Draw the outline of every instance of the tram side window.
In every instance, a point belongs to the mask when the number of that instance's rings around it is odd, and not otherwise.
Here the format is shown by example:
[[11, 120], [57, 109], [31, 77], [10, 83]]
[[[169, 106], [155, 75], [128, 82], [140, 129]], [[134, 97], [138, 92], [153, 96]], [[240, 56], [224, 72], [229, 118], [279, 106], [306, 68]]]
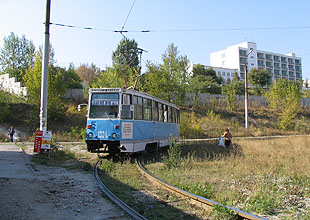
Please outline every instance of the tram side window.
[[128, 94], [123, 94], [122, 99], [122, 110], [121, 115], [122, 119], [132, 119], [133, 115], [133, 113], [131, 109], [132, 100], [132, 96]]
[[170, 122], [171, 124], [172, 120], [172, 109], [169, 105], [168, 108], [168, 122]]
[[143, 104], [144, 116], [144, 120], [150, 120], [148, 121], [152, 120], [152, 104], [151, 100], [147, 99], [144, 98], [143, 102], [144, 106]]
[[176, 123], [180, 124], [180, 110], [178, 109], [176, 109], [175, 115], [176, 113], [175, 117]]
[[159, 120], [160, 122], [164, 122], [164, 110], [163, 106], [164, 108], [163, 104], [159, 103], [158, 107], [159, 111]]
[[134, 111], [134, 119], [137, 120], [142, 120], [143, 118], [143, 101], [142, 97], [133, 96], [135, 97], [133, 97]]
[[168, 122], [168, 106], [164, 105], [163, 104], [164, 114], [164, 122]]
[[176, 123], [176, 109], [174, 108], [172, 108], [172, 115], [171, 113], [172, 119], [172, 123]]
[[159, 121], [159, 114], [158, 109], [159, 111], [158, 106], [159, 103], [155, 101], [153, 101], [152, 109], [153, 108], [152, 110], [153, 114], [153, 121]]

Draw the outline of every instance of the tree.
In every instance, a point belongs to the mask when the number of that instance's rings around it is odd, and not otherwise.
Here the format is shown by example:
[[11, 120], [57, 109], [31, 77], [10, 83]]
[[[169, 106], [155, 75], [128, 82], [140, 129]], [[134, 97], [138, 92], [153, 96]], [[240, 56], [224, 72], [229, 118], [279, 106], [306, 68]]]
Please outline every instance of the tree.
[[69, 68], [67, 70], [63, 68], [59, 67], [57, 67], [56, 66], [57, 72], [61, 73], [64, 80], [65, 87], [68, 89], [81, 89], [83, 88], [81, 82], [82, 84], [82, 81], [78, 75], [77, 75], [75, 70], [74, 70], [73, 66], [69, 66]]
[[89, 85], [91, 84], [95, 77], [96, 76], [100, 74], [100, 69], [93, 64], [90, 65], [92, 66], [88, 66], [88, 64], [82, 64], [81, 66], [76, 69], [76, 73], [82, 80], [84, 84]]
[[226, 95], [226, 99], [228, 107], [231, 111], [235, 109], [236, 107], [236, 89], [235, 85], [237, 84], [234, 83], [232, 84], [226, 84], [224, 88], [223, 89], [224, 94]]
[[124, 65], [131, 67], [129, 68], [136, 68], [136, 70], [139, 66], [139, 62], [138, 43], [133, 39], [134, 40], [130, 40], [127, 38], [123, 38], [120, 42], [115, 51], [113, 52], [112, 57], [113, 65], [121, 66], [125, 66]]
[[256, 94], [260, 95], [263, 87], [264, 87], [268, 86], [271, 80], [271, 76], [268, 71], [263, 69], [261, 70], [255, 69], [257, 68], [252, 68], [248, 76], [249, 77], [249, 81], [254, 87], [255, 85]]
[[219, 85], [223, 83], [223, 79], [222, 78], [217, 76], [215, 71], [211, 68], [206, 69], [203, 65], [198, 64], [193, 67], [193, 77], [195, 77], [199, 75], [205, 76], [209, 76], [210, 77]]
[[293, 120], [296, 116], [300, 108], [299, 104], [301, 96], [300, 86], [298, 83], [285, 79], [283, 80], [276, 81], [270, 89], [268, 93], [266, 93], [266, 98], [271, 108], [278, 112], [279, 112], [280, 116], [279, 127], [283, 129], [291, 128], [293, 125]]
[[22, 81], [23, 77], [25, 73], [26, 69], [33, 66], [34, 62], [35, 52], [35, 47], [32, 41], [27, 40], [24, 34], [21, 39], [12, 32], [8, 37], [4, 37], [3, 41], [3, 47], [0, 52], [0, 60], [1, 70], [11, 74], [11, 76], [16, 77], [18, 81]]
[[112, 55], [113, 67], [115, 71], [119, 74], [119, 77], [122, 77], [128, 86], [133, 85], [135, 84], [136, 78], [140, 75], [139, 58], [139, 54], [138, 43], [133, 39], [134, 40], [130, 40], [127, 38], [123, 38]]
[[147, 72], [142, 77], [143, 87], [140, 89], [153, 95], [157, 94], [161, 94], [159, 97], [169, 101], [173, 101], [173, 100], [177, 103], [183, 102], [188, 84], [189, 73], [188, 72], [188, 60], [186, 56], [181, 56], [176, 46], [172, 42], [168, 47], [162, 57], [163, 64], [157, 64], [149, 62], [147, 65]]
[[[63, 114], [64, 110], [64, 106], [62, 105], [61, 96], [63, 96], [66, 90], [66, 86], [63, 74], [61, 68], [55, 67], [53, 65], [49, 65], [48, 76], [48, 113], [49, 111], [48, 117], [55, 120], [59, 119]], [[34, 66], [31, 68], [27, 69], [23, 79], [27, 88], [27, 100], [30, 104], [34, 104], [37, 108], [36, 107], [36, 112], [33, 113], [33, 117], [36, 118], [39, 114], [40, 101], [41, 87], [41, 81], [42, 63], [39, 54], [37, 54]]]
[[238, 73], [236, 70], [233, 75], [233, 81], [232, 79], [233, 82], [238, 81], [240, 81], [240, 76], [239, 78]]

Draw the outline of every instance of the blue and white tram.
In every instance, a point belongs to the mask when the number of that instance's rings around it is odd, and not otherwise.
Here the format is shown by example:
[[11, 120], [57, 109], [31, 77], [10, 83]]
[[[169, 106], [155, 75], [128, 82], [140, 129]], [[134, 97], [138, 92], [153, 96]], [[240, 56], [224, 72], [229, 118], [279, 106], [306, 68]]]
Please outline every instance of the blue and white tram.
[[91, 152], [101, 152], [113, 154], [118, 153], [131, 153], [154, 149], [169, 145], [173, 139], [178, 139], [180, 135], [180, 117], [179, 110], [175, 105], [145, 93], [139, 92], [135, 90], [120, 88], [93, 88], [89, 90], [89, 99], [87, 120], [86, 137], [87, 149]]

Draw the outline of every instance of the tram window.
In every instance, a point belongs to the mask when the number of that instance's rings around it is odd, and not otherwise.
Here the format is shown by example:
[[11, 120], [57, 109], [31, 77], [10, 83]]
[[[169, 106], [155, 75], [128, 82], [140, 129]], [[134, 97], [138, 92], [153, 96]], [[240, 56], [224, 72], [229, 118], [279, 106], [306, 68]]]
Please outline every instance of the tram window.
[[153, 102], [153, 106], [152, 104], [153, 110], [152, 109], [153, 114], [153, 121], [159, 121], [158, 106], [158, 102], [154, 101]]
[[123, 94], [122, 104], [125, 105], [130, 105], [132, 103], [131, 100], [131, 95], [129, 94]]
[[122, 105], [123, 103], [122, 108], [122, 110], [121, 115], [122, 119], [132, 119], [133, 115], [133, 113], [131, 109], [131, 103], [132, 103], [131, 99], [131, 95], [127, 94], [123, 94]]
[[159, 103], [158, 107], [159, 111], [159, 121], [163, 122], [164, 120], [164, 113], [163, 104]]
[[168, 106], [164, 105], [163, 104], [164, 114], [164, 122], [168, 122]]
[[91, 102], [90, 107], [89, 118], [116, 118], [118, 117], [119, 109], [119, 94], [109, 93], [93, 93], [91, 97]]
[[143, 105], [144, 115], [144, 120], [152, 120], [152, 104], [151, 100], [147, 99], [142, 100], [144, 101]]
[[168, 122], [170, 122], [171, 124], [172, 120], [172, 111], [170, 106], [168, 106]]
[[172, 116], [171, 122], [174, 123], [176, 123], [176, 109], [174, 108], [172, 108], [172, 112], [171, 116]]
[[143, 118], [143, 101], [142, 97], [133, 96], [135, 97], [133, 97], [134, 111], [134, 119], [137, 120], [142, 120]]

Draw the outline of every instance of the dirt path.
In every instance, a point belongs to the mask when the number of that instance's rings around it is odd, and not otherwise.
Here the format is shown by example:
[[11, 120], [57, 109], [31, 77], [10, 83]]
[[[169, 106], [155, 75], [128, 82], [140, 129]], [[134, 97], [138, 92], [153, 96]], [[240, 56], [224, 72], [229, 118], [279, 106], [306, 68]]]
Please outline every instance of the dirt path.
[[17, 146], [10, 144], [4, 144], [0, 143], [0, 219], [9, 220], [13, 219], [26, 220], [35, 220], [44, 219], [48, 220], [69, 219], [88, 219], [92, 220], [111, 219], [117, 219], [121, 220], [130, 218], [124, 212], [113, 204], [101, 194], [95, 183], [91, 173], [83, 173], [62, 168], [49, 167], [36, 165], [30, 165], [29, 155], [24, 154]]

